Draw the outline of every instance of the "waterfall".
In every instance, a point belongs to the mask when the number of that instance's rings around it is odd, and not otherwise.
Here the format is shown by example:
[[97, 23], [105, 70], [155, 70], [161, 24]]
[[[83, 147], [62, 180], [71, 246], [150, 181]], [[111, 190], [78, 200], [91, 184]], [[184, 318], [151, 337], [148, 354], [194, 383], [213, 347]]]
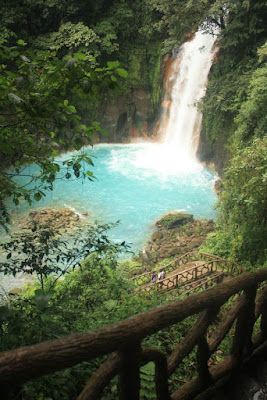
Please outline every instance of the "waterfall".
[[199, 30], [197, 31], [192, 40], [185, 43], [179, 48], [172, 64], [171, 71], [165, 85], [165, 93], [162, 105], [162, 112], [160, 125], [158, 133], [161, 138], [161, 144], [148, 144], [141, 150], [136, 153], [135, 161], [130, 163], [136, 167], [159, 173], [163, 176], [174, 175], [198, 170], [202, 168], [196, 157], [196, 152], [202, 124], [202, 112], [197, 108], [197, 103], [204, 96], [208, 76], [216, 49], [214, 44], [217, 37]]
[[[169, 79], [174, 82], [171, 94], [171, 103], [168, 119], [161, 128], [161, 133], [164, 138], [164, 144], [174, 151], [178, 157], [185, 161], [185, 160], [194, 158], [197, 148], [202, 122], [202, 112], [197, 108], [196, 104], [204, 95], [208, 76], [215, 50], [214, 49], [215, 36], [198, 31], [192, 40], [185, 43], [180, 47], [177, 56], [177, 60], [172, 66], [172, 70]], [[165, 130], [165, 135], [162, 131]]]

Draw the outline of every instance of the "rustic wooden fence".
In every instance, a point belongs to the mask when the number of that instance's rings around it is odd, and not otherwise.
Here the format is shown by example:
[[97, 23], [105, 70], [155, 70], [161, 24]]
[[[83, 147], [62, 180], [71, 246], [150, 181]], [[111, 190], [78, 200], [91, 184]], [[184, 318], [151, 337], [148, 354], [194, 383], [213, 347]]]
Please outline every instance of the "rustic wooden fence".
[[220, 281], [219, 274], [221, 279], [223, 275], [233, 275], [233, 273], [237, 275], [241, 273], [241, 269], [237, 265], [230, 262], [221, 258], [214, 258], [213, 260], [200, 264], [198, 263], [191, 267], [184, 270], [180, 272], [175, 273], [162, 280], [153, 283], [145, 284], [139, 287], [136, 291], [144, 291], [150, 293], [153, 291], [167, 291], [176, 288], [182, 289], [182, 288], [191, 286], [192, 290], [196, 285], [195, 281], [204, 281], [210, 275], [214, 274], [214, 281]]
[[[214, 266], [217, 260], [219, 266], [220, 264], [226, 272], [233, 274], [237, 274], [240, 273], [240, 269], [238, 265], [232, 261], [226, 260], [220, 257], [206, 253], [197, 251], [193, 251], [184, 254], [178, 258], [176, 258], [164, 267], [164, 270], [166, 274], [170, 273], [175, 270], [182, 266], [187, 264], [187, 263], [196, 261], [195, 267], [199, 264], [199, 261], [204, 261], [202, 265], [207, 264], [207, 265], [212, 261]], [[134, 276], [130, 280], [132, 281], [138, 286], [149, 283], [151, 280], [151, 271], [150, 271]]]
[[[163, 400], [193, 399], [197, 395], [218, 382], [229, 373], [242, 365], [257, 350], [267, 341], [267, 268], [242, 274], [209, 290], [199, 293], [180, 301], [158, 307], [120, 322], [91, 332], [74, 334], [51, 341], [0, 353], [1, 399], [4, 399], [10, 388], [16, 384], [20, 385], [35, 378], [105, 355], [110, 355], [91, 378], [77, 400], [99, 400], [103, 390], [114, 376], [120, 375], [120, 400], [138, 400], [140, 387], [140, 366], [152, 361], [155, 363], [155, 377], [156, 399]], [[193, 315], [198, 315], [197, 321], [168, 357], [161, 350], [142, 347], [142, 340], [160, 330], [171, 326]], [[177, 369], [185, 357], [193, 350], [197, 346], [196, 361], [198, 377], [182, 386], [172, 394], [169, 393], [168, 379]], [[231, 352], [221, 362], [209, 368], [208, 362], [235, 322]], [[222, 306], [237, 294], [239, 295], [222, 319], [218, 319]], [[217, 325], [210, 337], [207, 339], [207, 328], [216, 321]], [[255, 322], [260, 317], [260, 330], [256, 335], [252, 335]]]

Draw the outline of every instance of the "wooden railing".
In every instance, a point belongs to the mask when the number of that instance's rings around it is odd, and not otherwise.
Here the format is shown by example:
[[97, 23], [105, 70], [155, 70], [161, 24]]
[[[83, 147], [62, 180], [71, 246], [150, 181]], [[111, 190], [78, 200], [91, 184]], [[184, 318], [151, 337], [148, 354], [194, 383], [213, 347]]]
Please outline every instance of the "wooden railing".
[[[194, 261], [202, 261], [200, 260], [206, 261], [207, 265], [211, 261], [217, 261], [224, 265], [224, 266], [228, 268], [228, 272], [232, 274], [240, 274], [240, 269], [238, 265], [232, 261], [226, 260], [220, 257], [210, 254], [196, 251], [192, 251], [184, 254], [178, 258], [176, 258], [164, 267], [164, 270], [167, 274], [188, 263]], [[137, 286], [149, 283], [151, 280], [151, 270], [142, 274], [137, 275], [130, 278]]]
[[196, 281], [216, 272], [219, 273], [223, 273], [227, 275], [233, 275], [233, 271], [236, 274], [240, 274], [242, 270], [228, 261], [221, 258], [215, 258], [214, 260], [206, 262], [199, 264], [199, 263], [194, 266], [180, 272], [176, 272], [176, 273], [162, 280], [153, 283], [145, 284], [139, 287], [136, 291], [143, 291], [147, 292], [156, 291], [165, 291], [170, 290], [176, 288], [180, 288], [186, 285], [191, 285]]
[[182, 292], [181, 290], [181, 294], [186, 295], [192, 294], [192, 292], [196, 292], [200, 290], [205, 290], [214, 285], [222, 282], [225, 275], [223, 272], [218, 272], [213, 274], [206, 277], [201, 278], [195, 282], [196, 281], [185, 283], [183, 290]]
[[[91, 378], [78, 398], [80, 400], [99, 400], [103, 390], [114, 376], [120, 375], [120, 400], [138, 400], [140, 385], [140, 366], [150, 361], [155, 362], [155, 377], [156, 399], [161, 400], [191, 399], [208, 388], [244, 363], [260, 345], [267, 341], [267, 268], [249, 273], [245, 273], [206, 291], [199, 293], [180, 301], [158, 307], [115, 324], [86, 333], [79, 333], [51, 341], [0, 353], [0, 371], [2, 394], [1, 400], [14, 384], [22, 384], [35, 378], [102, 356], [111, 354]], [[171, 326], [193, 315], [198, 315], [198, 319], [168, 357], [161, 350], [150, 348], [142, 348], [142, 340], [160, 330]], [[168, 379], [177, 369], [185, 357], [193, 350], [197, 346], [196, 362], [198, 373], [197, 378], [183, 385], [170, 395]], [[222, 362], [210, 367], [208, 361], [229, 331], [235, 321], [232, 349]], [[222, 320], [218, 319], [220, 310], [232, 297], [233, 303]], [[260, 316], [260, 331], [256, 336], [252, 334], [255, 322]], [[207, 339], [207, 328], [216, 321], [217, 325], [210, 337]], [[235, 302], [232, 296], [240, 294]]]

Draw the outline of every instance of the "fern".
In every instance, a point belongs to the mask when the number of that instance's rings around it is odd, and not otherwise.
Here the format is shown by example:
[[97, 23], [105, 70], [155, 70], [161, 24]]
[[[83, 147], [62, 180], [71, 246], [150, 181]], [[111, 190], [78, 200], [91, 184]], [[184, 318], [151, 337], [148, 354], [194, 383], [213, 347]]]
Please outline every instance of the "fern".
[[149, 363], [140, 368], [140, 379], [141, 383], [140, 394], [140, 400], [155, 399], [155, 385], [154, 381], [155, 371], [155, 367], [153, 362], [149, 362]]

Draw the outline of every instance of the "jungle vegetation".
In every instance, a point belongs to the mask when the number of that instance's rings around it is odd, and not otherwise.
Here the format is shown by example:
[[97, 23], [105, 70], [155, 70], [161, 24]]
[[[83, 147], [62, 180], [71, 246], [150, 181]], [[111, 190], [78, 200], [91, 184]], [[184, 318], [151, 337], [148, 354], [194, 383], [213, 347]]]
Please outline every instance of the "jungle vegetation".
[[[156, 97], [160, 83], [159, 60], [183, 42], [186, 33], [195, 31], [202, 21], [207, 20], [206, 29], [213, 31], [215, 26], [220, 28], [218, 35], [219, 52], [212, 68], [205, 98], [199, 106], [203, 109], [206, 137], [213, 158], [218, 156], [218, 149], [223, 148], [220, 161], [221, 189], [219, 196], [217, 230], [206, 243], [204, 249], [234, 260], [248, 269], [261, 267], [266, 263], [267, 223], [267, 149], [266, 126], [267, 88], [266, 3], [262, 0], [199, 0], [195, 1], [159, 0], [96, 0], [39, 0], [1, 1], [0, 94], [0, 197], [1, 224], [8, 229], [8, 215], [5, 205], [6, 198], [11, 198], [16, 204], [23, 198], [30, 202], [42, 198], [46, 189], [52, 189], [56, 174], [61, 171], [62, 178], [69, 179], [72, 174], [83, 179], [93, 179], [93, 159], [86, 153], [78, 159], [69, 159], [64, 167], [55, 162], [56, 155], [71, 145], [78, 149], [90, 142], [93, 133], [101, 128], [96, 120], [97, 110], [103, 96], [116, 97], [119, 91], [130, 94], [134, 87], [147, 87]], [[32, 271], [39, 271], [40, 282], [23, 293], [8, 295], [0, 309], [0, 343], [1, 351], [35, 343], [73, 332], [87, 331], [120, 320], [171, 299], [163, 296], [145, 297], [129, 296], [133, 289], [126, 278], [129, 274], [128, 264], [120, 261], [119, 254], [128, 249], [125, 243], [114, 245], [108, 238], [108, 226], [89, 228], [86, 244], [87, 251], [82, 252], [80, 246], [71, 255], [66, 251], [66, 258], [58, 258], [57, 247], [62, 246], [49, 230], [32, 231], [32, 237], [39, 235], [37, 247], [29, 238], [25, 238], [24, 255], [31, 254]], [[44, 378], [26, 385], [13, 395], [27, 400], [74, 399], [92, 372], [102, 360], [97, 360]], [[41, 173], [32, 191], [17, 185], [5, 168], [11, 167], [13, 177], [25, 170], [25, 165], [33, 162], [38, 163]], [[188, 326], [184, 325], [160, 332], [149, 339], [148, 344], [167, 352]], [[18, 273], [18, 264], [12, 249], [19, 244], [11, 237], [7, 251], [7, 262], [0, 267], [2, 271]], [[151, 386], [152, 367], [148, 365], [143, 372], [142, 399], [154, 398]], [[190, 359], [176, 377], [181, 383], [194, 375], [194, 366]], [[70, 262], [64, 280], [56, 279], [53, 274], [58, 271], [58, 263]], [[106, 399], [116, 399], [116, 380], [110, 394], [104, 394]], [[90, 165], [90, 172], [83, 170], [83, 162]], [[45, 260], [50, 257], [53, 261], [51, 270]], [[91, 112], [84, 118], [84, 107]]]

